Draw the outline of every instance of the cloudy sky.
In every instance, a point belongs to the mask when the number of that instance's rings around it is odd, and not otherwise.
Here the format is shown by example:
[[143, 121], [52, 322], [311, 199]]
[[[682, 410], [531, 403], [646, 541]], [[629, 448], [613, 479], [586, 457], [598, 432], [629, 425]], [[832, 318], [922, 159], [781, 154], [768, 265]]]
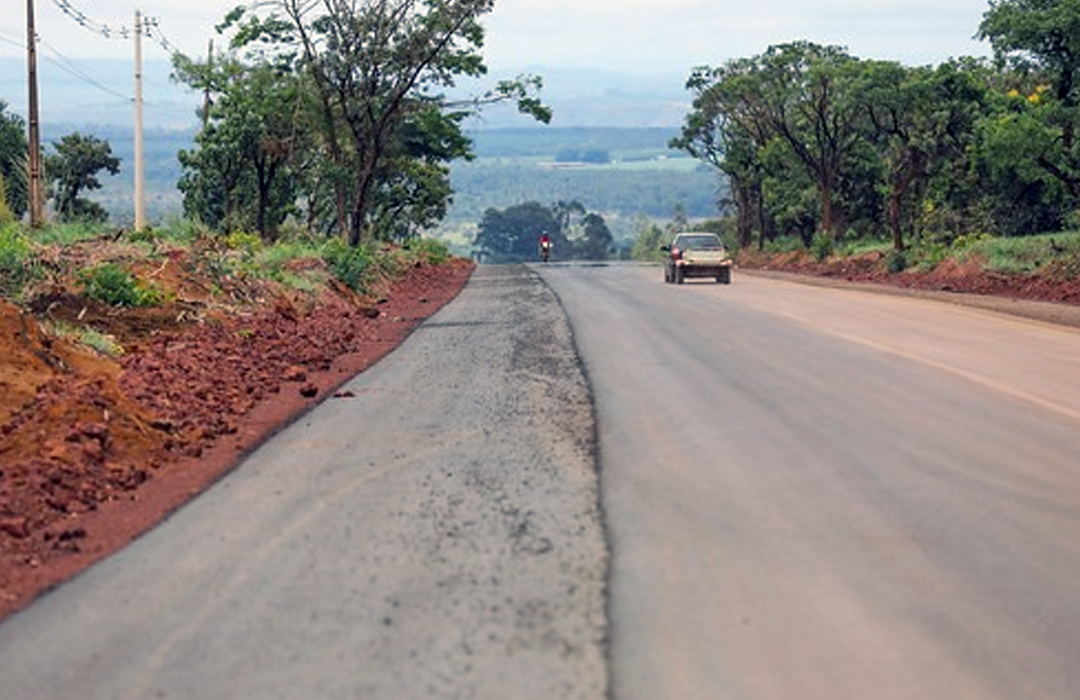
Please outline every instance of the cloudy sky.
[[[571, 67], [635, 73], [687, 73], [694, 65], [718, 65], [731, 58], [758, 55], [769, 45], [799, 39], [846, 46], [852, 54], [864, 58], [896, 59], [908, 64], [935, 64], [960, 55], [986, 55], [988, 46], [972, 38], [989, 3], [985, 0], [703, 0], [498, 0], [495, 11], [484, 20], [488, 36], [484, 54], [494, 74], [535, 67]], [[185, 53], [201, 55], [213, 33], [213, 26], [239, 0], [36, 0], [39, 33], [47, 51], [67, 58], [131, 56], [130, 44], [118, 39], [109, 40], [80, 26], [59, 7], [65, 3], [94, 22], [116, 28], [132, 25], [137, 4], [144, 14], [159, 19], [162, 36]], [[9, 11], [0, 15], [0, 56], [24, 56], [25, 16], [23, 0], [3, 0]], [[150, 58], [154, 51], [164, 52], [152, 46], [146, 50]]]

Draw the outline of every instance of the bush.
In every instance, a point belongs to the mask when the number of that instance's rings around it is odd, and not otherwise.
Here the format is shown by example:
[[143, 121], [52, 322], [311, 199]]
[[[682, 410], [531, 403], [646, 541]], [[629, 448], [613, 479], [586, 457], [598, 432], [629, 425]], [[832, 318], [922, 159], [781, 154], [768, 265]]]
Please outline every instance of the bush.
[[885, 259], [886, 263], [886, 268], [888, 272], [894, 274], [902, 272], [906, 269], [908, 265], [907, 256], [905, 252], [893, 249], [889, 251], [886, 255]]
[[134, 307], [151, 306], [160, 302], [161, 295], [154, 289], [140, 287], [136, 278], [121, 266], [114, 263], [107, 263], [80, 273], [80, 279], [84, 286], [86, 296], [99, 302], [113, 306], [127, 306]]
[[405, 248], [418, 258], [417, 259], [427, 264], [434, 265], [440, 265], [446, 262], [449, 257], [449, 249], [447, 245], [441, 241], [433, 239], [417, 239], [406, 244]]
[[352, 247], [339, 238], [334, 238], [325, 244], [322, 250], [322, 256], [334, 277], [354, 291], [364, 292], [372, 280], [372, 268], [375, 262], [373, 250], [367, 246]]
[[0, 229], [13, 225], [17, 222], [16, 218], [9, 205], [6, 184], [2, 174], [0, 174]]
[[17, 225], [12, 224], [5, 227], [0, 227], [0, 295], [7, 297], [15, 297], [19, 295], [25, 285], [37, 276], [38, 269], [30, 243], [20, 231]]
[[819, 233], [814, 235], [810, 248], [811, 257], [818, 262], [823, 262], [833, 255], [834, 250], [833, 239], [831, 235], [827, 233]]

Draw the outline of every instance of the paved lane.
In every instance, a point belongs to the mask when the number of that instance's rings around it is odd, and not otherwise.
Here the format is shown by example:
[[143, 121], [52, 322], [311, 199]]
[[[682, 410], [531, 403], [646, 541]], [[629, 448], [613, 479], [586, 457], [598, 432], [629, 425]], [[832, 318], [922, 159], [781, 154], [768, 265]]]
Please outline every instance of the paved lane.
[[767, 698], [783, 699], [1080, 698], [1080, 332], [927, 301], [831, 290], [738, 276], [730, 287], [709, 284], [663, 285], [658, 268], [550, 266], [541, 271], [567, 309], [593, 385], [599, 417], [603, 499], [614, 554], [610, 596], [613, 688], [616, 700]]
[[356, 398], [330, 400], [273, 439], [220, 484], [132, 546], [0, 625], [0, 700], [143, 700], [153, 698], [204, 700], [474, 698], [603, 698], [606, 691], [605, 544], [599, 515], [592, 405], [564, 316], [550, 291], [522, 267], [482, 267], [461, 296], [423, 326], [396, 352], [348, 385]]

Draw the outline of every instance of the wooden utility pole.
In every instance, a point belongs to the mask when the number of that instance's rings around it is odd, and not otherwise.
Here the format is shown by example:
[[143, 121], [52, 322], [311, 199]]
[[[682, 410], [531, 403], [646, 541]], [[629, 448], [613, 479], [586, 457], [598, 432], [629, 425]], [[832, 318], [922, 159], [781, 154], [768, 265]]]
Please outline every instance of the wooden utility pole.
[[34, 0], [27, 0], [28, 93], [29, 97], [28, 116], [28, 184], [30, 223], [33, 228], [38, 228], [44, 225], [44, 193], [42, 167], [36, 46], [37, 42], [34, 13]]
[[134, 179], [135, 213], [134, 230], [138, 232], [146, 228], [145, 198], [144, 191], [145, 170], [143, 144], [144, 139], [143, 130], [143, 69], [142, 38], [143, 30], [141, 13], [136, 10], [135, 17], [134, 42], [135, 58], [135, 96], [134, 103], [135, 113], [134, 136], [134, 155], [135, 165]]

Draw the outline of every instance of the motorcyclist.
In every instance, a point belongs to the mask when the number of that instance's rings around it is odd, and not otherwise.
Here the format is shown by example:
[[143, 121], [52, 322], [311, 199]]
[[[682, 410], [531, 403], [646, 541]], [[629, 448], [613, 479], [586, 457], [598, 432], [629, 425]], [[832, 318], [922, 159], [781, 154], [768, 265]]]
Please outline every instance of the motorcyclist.
[[552, 242], [549, 235], [545, 230], [540, 237], [539, 242], [539, 251], [541, 259], [545, 262], [548, 261], [552, 247]]

